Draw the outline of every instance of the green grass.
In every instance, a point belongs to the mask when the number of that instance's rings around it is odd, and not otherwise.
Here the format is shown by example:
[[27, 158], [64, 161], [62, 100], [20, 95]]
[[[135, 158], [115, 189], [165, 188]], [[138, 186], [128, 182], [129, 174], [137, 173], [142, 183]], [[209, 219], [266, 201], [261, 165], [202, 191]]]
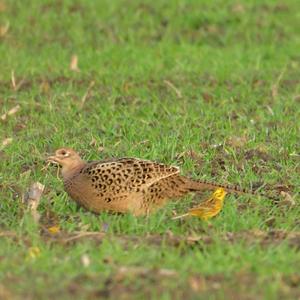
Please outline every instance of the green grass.
[[[246, 238], [246, 232], [281, 230], [293, 233], [300, 232], [299, 213], [299, 168], [300, 68], [299, 1], [195, 1], [78, 1], [0, 0], [0, 26], [10, 25], [8, 31], [0, 37], [0, 115], [19, 104], [21, 110], [0, 123], [0, 230], [16, 232], [17, 238], [0, 237], [0, 299], [90, 299], [97, 298], [128, 299], [146, 297], [166, 299], [280, 299], [298, 299], [299, 295], [300, 243], [293, 247], [288, 241], [261, 243], [258, 237]], [[239, 185], [244, 188], [262, 186], [260, 192], [277, 196], [282, 188], [294, 196], [296, 203], [292, 208], [278, 206], [261, 196], [227, 196], [223, 212], [208, 225], [196, 219], [171, 221], [172, 211], [183, 212], [192, 204], [191, 196], [172, 203], [148, 218], [105, 214], [98, 216], [76, 207], [64, 192], [54, 169], [42, 170], [46, 156], [60, 146], [74, 147], [88, 160], [112, 157], [133, 156], [179, 165], [183, 173], [196, 178]], [[107, 237], [102, 243], [83, 240], [70, 245], [45, 240], [21, 202], [21, 196], [33, 181], [41, 181], [46, 187], [39, 210], [43, 219], [50, 212], [62, 229], [68, 232], [101, 230], [108, 225]], [[185, 243], [184, 238], [193, 236], [211, 237], [211, 242]], [[72, 54], [78, 55], [80, 72], [70, 71], [69, 66]], [[176, 246], [169, 243], [170, 235], [181, 236], [183, 242]], [[41, 254], [34, 258], [29, 257], [30, 247], [38, 247]], [[146, 241], [148, 235], [162, 239], [158, 244]], [[228, 232], [236, 233], [241, 238], [223, 239]], [[82, 255], [88, 255], [90, 262], [86, 267], [82, 262]], [[14, 90], [11, 80], [12, 71], [19, 88]], [[4, 147], [1, 141], [12, 137], [12, 143]], [[170, 275], [161, 275], [160, 269], [175, 271]], [[88, 91], [86, 100], [82, 106], [82, 100]]]

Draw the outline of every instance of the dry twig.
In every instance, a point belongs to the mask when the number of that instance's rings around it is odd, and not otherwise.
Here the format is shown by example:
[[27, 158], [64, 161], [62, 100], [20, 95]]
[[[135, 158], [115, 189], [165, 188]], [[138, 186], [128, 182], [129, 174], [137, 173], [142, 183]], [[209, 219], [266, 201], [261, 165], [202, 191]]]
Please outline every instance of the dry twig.
[[37, 210], [38, 207], [40, 202], [40, 199], [44, 190], [45, 186], [42, 184], [38, 182], [34, 182], [36, 183], [33, 183], [25, 194], [23, 198], [23, 202], [26, 203], [36, 223], [38, 223], [40, 218], [40, 215]]
[[178, 98], [182, 98], [182, 94], [180, 90], [178, 88], [177, 89], [173, 83], [167, 80], [164, 80], [164, 83], [174, 91]]
[[80, 108], [81, 106], [81, 109], [84, 105], [86, 101], [90, 94], [90, 92], [95, 83], [93, 80], [89, 85], [87, 89], [85, 94], [83, 96], [81, 100]]

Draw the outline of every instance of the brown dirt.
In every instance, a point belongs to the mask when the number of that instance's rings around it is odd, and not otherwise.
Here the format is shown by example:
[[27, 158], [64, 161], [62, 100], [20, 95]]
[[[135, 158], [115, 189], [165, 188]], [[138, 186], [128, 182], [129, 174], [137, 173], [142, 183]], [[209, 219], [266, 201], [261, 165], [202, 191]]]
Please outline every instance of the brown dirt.
[[[195, 246], [203, 244], [209, 245], [214, 243], [214, 237], [208, 234], [189, 236], [177, 236], [170, 233], [165, 235], [151, 234], [144, 236], [142, 240], [140, 236], [130, 235], [111, 235], [105, 232], [90, 232], [86, 231], [69, 233], [70, 232], [59, 231], [58, 233], [54, 234], [49, 233], [46, 228], [41, 228], [41, 236], [45, 242], [55, 243], [59, 243], [64, 245], [68, 245], [89, 240], [97, 243], [101, 243], [105, 239], [117, 240], [125, 245], [129, 242], [136, 244], [141, 242], [155, 246], [161, 246], [162, 243], [172, 246], [178, 246], [184, 244], [191, 246]], [[246, 230], [238, 232], [227, 232], [220, 237], [224, 242], [233, 243], [242, 241], [248, 245], [259, 243], [262, 246], [274, 246], [274, 244], [279, 244], [285, 241], [290, 246], [300, 250], [300, 231], [289, 232], [284, 230], [273, 229], [275, 230], [264, 231], [260, 230]], [[15, 240], [22, 239], [27, 239], [26, 236], [21, 236], [12, 231], [0, 231], [0, 238], [11, 238]]]
[[[154, 246], [159, 246], [163, 243], [167, 245], [176, 247], [183, 244], [195, 247], [203, 245], [210, 245], [214, 243], [215, 238], [211, 235], [207, 234], [190, 236], [177, 236], [170, 233], [166, 235], [151, 234], [144, 236], [141, 240], [141, 236], [129, 235], [111, 235], [105, 232], [76, 232], [72, 233], [61, 231], [55, 234], [49, 233], [45, 227], [41, 231], [41, 235], [45, 242], [54, 243], [58, 243], [64, 245], [71, 245], [75, 243], [86, 241], [92, 241], [97, 243], [101, 243], [105, 239], [119, 242], [125, 246], [129, 243], [137, 244], [144, 243]], [[227, 232], [219, 237], [225, 242], [229, 243], [242, 242], [248, 245], [258, 244], [263, 247], [273, 246], [285, 242], [291, 247], [294, 247], [298, 252], [300, 249], [300, 231], [289, 232], [284, 230], [271, 230], [268, 231], [256, 230], [246, 230], [238, 232]], [[22, 239], [26, 239], [26, 237], [17, 235], [16, 233], [8, 231], [2, 231], [0, 234], [0, 238], [11, 238], [15, 240]]]

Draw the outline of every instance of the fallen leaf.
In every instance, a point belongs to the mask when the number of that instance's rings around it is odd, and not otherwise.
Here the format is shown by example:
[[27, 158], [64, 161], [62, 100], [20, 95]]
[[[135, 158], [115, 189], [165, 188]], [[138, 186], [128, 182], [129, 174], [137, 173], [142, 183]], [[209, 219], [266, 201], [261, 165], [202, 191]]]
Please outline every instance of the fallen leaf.
[[81, 262], [84, 267], [88, 267], [90, 264], [91, 263], [90, 260], [89, 256], [87, 254], [83, 254], [81, 257]]
[[73, 71], [78, 72], [81, 70], [78, 67], [78, 56], [76, 55], [72, 55], [70, 65], [70, 70]]
[[54, 234], [56, 234], [60, 232], [60, 227], [57, 225], [53, 225], [55, 226], [52, 226], [48, 228], [47, 228], [49, 233]]
[[10, 116], [11, 116], [17, 113], [20, 109], [21, 108], [20, 105], [17, 105], [12, 108], [6, 113], [5, 113], [0, 117], [2, 121], [5, 121], [9, 115]]
[[31, 259], [34, 259], [40, 256], [41, 252], [39, 248], [37, 247], [30, 247], [28, 250], [28, 255], [27, 257]]
[[13, 139], [14, 138], [7, 138], [2, 141], [2, 145], [1, 149], [3, 149], [8, 145], [12, 143]]
[[204, 277], [200, 276], [191, 276], [188, 281], [191, 288], [194, 292], [198, 292], [206, 290], [206, 281]]

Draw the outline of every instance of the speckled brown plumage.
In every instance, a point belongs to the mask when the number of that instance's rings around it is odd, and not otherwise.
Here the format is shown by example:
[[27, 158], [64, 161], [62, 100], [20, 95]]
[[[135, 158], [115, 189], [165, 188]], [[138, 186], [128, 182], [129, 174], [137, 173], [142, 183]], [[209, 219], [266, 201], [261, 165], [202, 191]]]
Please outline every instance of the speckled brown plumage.
[[[133, 158], [124, 158], [102, 161], [86, 163], [80, 157], [74, 150], [67, 148], [63, 148], [56, 151], [55, 156], [48, 157], [48, 161], [60, 164], [63, 167], [61, 171], [64, 183], [65, 189], [72, 199], [87, 209], [97, 213], [103, 211], [126, 212], [130, 212], [136, 215], [142, 215], [151, 213], [155, 209], [164, 205], [168, 200], [178, 198], [190, 192], [195, 192], [207, 189], [215, 189], [219, 185], [195, 180], [182, 176], [178, 167], [166, 165], [150, 161]], [[229, 191], [242, 192], [234, 188], [225, 187]]]

